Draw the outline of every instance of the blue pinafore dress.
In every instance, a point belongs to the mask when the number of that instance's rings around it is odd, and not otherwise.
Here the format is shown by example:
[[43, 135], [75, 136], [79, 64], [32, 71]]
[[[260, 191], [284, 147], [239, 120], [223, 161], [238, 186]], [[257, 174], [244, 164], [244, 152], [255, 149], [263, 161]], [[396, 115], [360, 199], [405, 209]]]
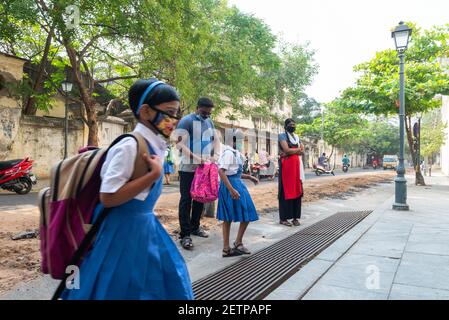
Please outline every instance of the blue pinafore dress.
[[257, 221], [259, 218], [256, 209], [246, 186], [242, 180], [241, 177], [243, 170], [243, 166], [240, 160], [237, 174], [226, 176], [235, 190], [237, 190], [240, 195], [240, 199], [236, 200], [232, 199], [231, 194], [222, 180], [220, 183], [218, 199], [217, 219], [221, 221], [234, 222], [248, 222]]
[[[155, 183], [145, 201], [134, 199], [120, 206], [113, 208], [103, 222], [98, 233], [93, 247], [80, 266], [79, 289], [66, 289], [60, 298], [70, 300], [190, 300], [194, 298], [188, 271], [184, 260], [174, 242], [155, 216], [153, 209], [162, 191], [162, 174], [160, 179]], [[95, 208], [94, 219], [99, 216], [104, 207], [101, 203]], [[150, 146], [150, 152], [154, 153]]]

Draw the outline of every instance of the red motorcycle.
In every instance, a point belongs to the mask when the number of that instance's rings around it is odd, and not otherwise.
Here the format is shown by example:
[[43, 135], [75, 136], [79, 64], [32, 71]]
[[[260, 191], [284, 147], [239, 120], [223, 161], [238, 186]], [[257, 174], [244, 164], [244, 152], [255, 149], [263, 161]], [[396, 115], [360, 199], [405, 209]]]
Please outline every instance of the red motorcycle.
[[251, 165], [251, 175], [257, 178], [258, 179], [267, 178], [271, 180], [274, 180], [276, 175], [276, 170], [274, 162], [270, 160], [268, 164], [264, 165], [257, 163]]
[[33, 161], [28, 158], [22, 159], [12, 160], [0, 162], [0, 188], [23, 195], [28, 193], [32, 190], [32, 185], [36, 185], [37, 181], [36, 177], [31, 173]]

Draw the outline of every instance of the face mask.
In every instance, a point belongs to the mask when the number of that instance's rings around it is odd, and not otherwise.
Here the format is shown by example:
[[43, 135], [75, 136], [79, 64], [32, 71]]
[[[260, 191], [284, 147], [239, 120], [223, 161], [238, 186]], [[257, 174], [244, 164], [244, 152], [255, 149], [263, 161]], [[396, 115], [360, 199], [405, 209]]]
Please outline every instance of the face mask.
[[294, 133], [296, 131], [296, 127], [287, 127], [287, 132], [292, 133]]
[[171, 134], [175, 129], [179, 121], [179, 118], [171, 115], [165, 112], [152, 107], [152, 109], [157, 111], [156, 118], [152, 121], [150, 121], [156, 130], [166, 138], [169, 138]]
[[240, 143], [236, 143], [236, 150], [241, 151], [243, 150], [243, 143], [239, 142]]
[[211, 116], [208, 115], [204, 115], [200, 113], [197, 115], [200, 120], [206, 120]]
[[206, 120], [206, 119], [210, 118], [210, 113], [208, 112], [206, 112], [200, 108], [198, 109], [197, 110], [197, 116], [202, 120]]

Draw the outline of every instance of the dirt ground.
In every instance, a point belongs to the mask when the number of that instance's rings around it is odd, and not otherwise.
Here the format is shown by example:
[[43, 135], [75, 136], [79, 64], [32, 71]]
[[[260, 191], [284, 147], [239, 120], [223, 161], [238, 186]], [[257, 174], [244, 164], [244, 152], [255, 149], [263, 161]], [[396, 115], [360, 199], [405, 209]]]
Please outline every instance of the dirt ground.
[[[39, 213], [37, 208], [28, 207], [19, 210], [11, 211], [3, 211], [0, 217], [0, 294], [25, 281], [29, 281], [40, 275], [40, 251], [38, 238], [12, 241], [10, 237], [22, 231], [39, 229]], [[305, 181], [304, 186], [305, 191], [303, 202], [310, 202], [325, 198], [343, 198], [377, 183], [388, 182], [392, 181], [395, 176], [395, 172], [366, 172], [360, 174], [348, 176], [326, 177]], [[178, 232], [178, 209], [179, 193], [162, 195], [156, 207], [156, 214], [169, 233], [175, 237]], [[277, 211], [277, 183], [273, 182], [251, 187], [250, 192], [257, 209], [260, 214]], [[202, 218], [202, 224], [206, 230], [213, 230], [220, 227], [220, 223], [214, 218]]]

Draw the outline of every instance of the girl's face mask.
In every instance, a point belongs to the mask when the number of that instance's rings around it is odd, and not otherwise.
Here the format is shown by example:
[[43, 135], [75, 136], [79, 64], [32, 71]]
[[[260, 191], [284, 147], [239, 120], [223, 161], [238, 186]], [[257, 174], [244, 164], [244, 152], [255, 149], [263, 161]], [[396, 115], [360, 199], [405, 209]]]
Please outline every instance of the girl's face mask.
[[179, 117], [173, 116], [165, 112], [154, 107], [150, 107], [154, 110], [158, 112], [157, 113], [155, 117], [152, 121], [150, 121], [156, 130], [166, 138], [168, 139], [173, 131], [175, 130], [177, 125], [179, 121]]
[[240, 152], [244, 151], [243, 150], [243, 143], [241, 142], [237, 142], [236, 145], [236, 150], [238, 150]]

